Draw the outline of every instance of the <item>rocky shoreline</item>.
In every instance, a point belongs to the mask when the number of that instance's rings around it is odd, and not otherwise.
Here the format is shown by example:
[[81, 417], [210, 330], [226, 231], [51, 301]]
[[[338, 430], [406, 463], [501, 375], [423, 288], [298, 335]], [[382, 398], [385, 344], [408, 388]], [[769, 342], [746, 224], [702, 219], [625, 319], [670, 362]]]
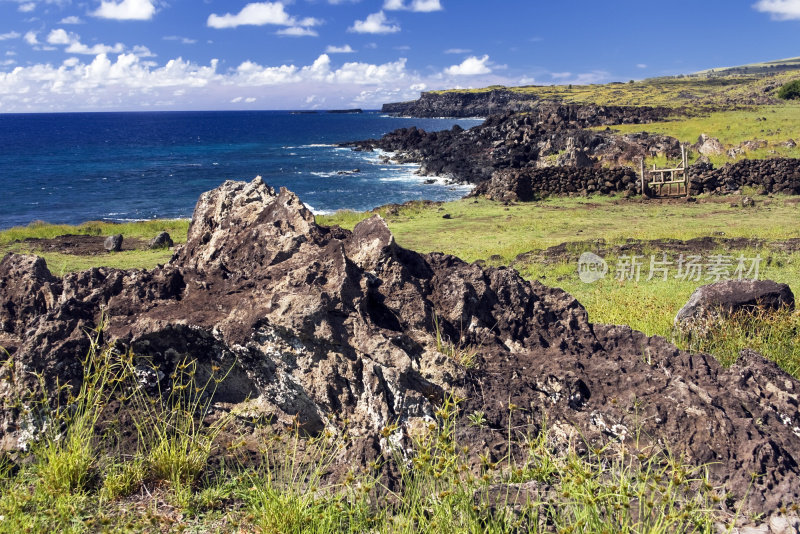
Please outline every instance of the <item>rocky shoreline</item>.
[[[427, 132], [414, 127], [397, 130], [377, 139], [343, 144], [355, 149], [368, 151], [379, 149], [392, 152], [394, 160], [404, 163], [419, 163], [422, 175], [444, 176], [456, 182], [478, 185], [472, 194], [505, 201], [514, 200], [528, 201], [548, 195], [603, 194], [619, 193], [642, 194], [637, 168], [643, 158], [657, 156], [673, 159], [681, 158], [681, 142], [668, 136], [643, 133], [619, 135], [607, 128], [619, 124], [660, 121], [675, 111], [662, 108], [635, 108], [583, 105], [546, 104], [537, 102], [524, 112], [510, 112], [489, 116], [484, 123], [468, 130], [456, 126], [447, 131]], [[745, 187], [753, 187], [764, 193], [800, 194], [800, 159], [776, 158], [767, 160], [744, 160], [715, 169], [708, 163], [698, 163], [690, 168], [691, 193], [730, 193]], [[702, 136], [691, 148], [703, 154], [723, 150], [718, 140]], [[752, 147], [761, 148], [765, 143], [751, 143]], [[607, 126], [606, 130], [586, 129]]]

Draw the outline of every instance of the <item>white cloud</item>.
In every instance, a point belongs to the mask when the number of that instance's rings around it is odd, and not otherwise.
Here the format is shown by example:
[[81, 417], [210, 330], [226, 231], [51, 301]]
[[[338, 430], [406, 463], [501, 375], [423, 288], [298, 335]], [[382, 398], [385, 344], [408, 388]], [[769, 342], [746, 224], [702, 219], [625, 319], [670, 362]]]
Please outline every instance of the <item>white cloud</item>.
[[61, 29], [55, 29], [50, 32], [46, 40], [49, 44], [58, 45], [67, 45], [71, 43], [77, 39], [77, 36], [68, 34], [65, 30]]
[[0, 34], [0, 41], [15, 39], [21, 37], [21, 34], [17, 32], [13, 31], [9, 32]]
[[364, 20], [356, 20], [353, 25], [348, 31], [359, 33], [379, 34], [394, 33], [401, 31], [398, 25], [387, 24], [387, 18], [383, 11], [371, 14]]
[[318, 33], [314, 30], [310, 28], [297, 26], [290, 27], [281, 29], [276, 32], [279, 35], [296, 37], [311, 36], [318, 37]]
[[76, 16], [69, 16], [64, 18], [58, 23], [61, 24], [83, 24], [84, 22], [83, 20]]
[[445, 69], [445, 74], [452, 76], [468, 76], [488, 74], [492, 72], [491, 68], [488, 66], [489, 58], [488, 54], [479, 58], [475, 56], [471, 56], [464, 60], [461, 64], [451, 66]]
[[759, 0], [753, 7], [758, 11], [771, 14], [773, 19], [778, 20], [800, 20], [800, 0]]
[[164, 39], [162, 40], [172, 41], [179, 41], [183, 44], [196, 44], [198, 41], [195, 39], [177, 36], [166, 36], [162, 38]]
[[473, 51], [470, 49], [455, 48], [451, 48], [444, 51], [445, 54], [454, 54], [456, 55], [467, 54]]
[[[408, 100], [418, 97], [420, 91], [448, 88], [455, 84], [441, 73], [422, 75], [409, 69], [404, 58], [378, 64], [357, 61], [334, 63], [330, 54], [322, 54], [310, 64], [261, 65], [248, 60], [233, 68], [220, 71], [217, 59], [204, 66], [178, 57], [162, 63], [143, 58], [144, 48], [115, 55], [101, 54], [94, 57], [72, 56], [60, 64], [40, 64], [8, 67], [6, 73], [0, 68], [0, 109], [4, 112], [175, 109], [237, 109], [254, 99], [266, 106], [281, 109], [298, 109], [323, 106], [334, 108], [377, 108], [384, 102]], [[483, 78], [469, 79], [477, 86], [496, 84], [512, 85], [516, 81], [492, 74]], [[54, 40], [64, 40], [59, 32]], [[326, 95], [322, 97], [310, 98], [314, 95]]]
[[[65, 52], [72, 54], [93, 55], [113, 53], [122, 53], [125, 49], [124, 44], [118, 43], [112, 46], [101, 44], [97, 44], [90, 46], [81, 43], [79, 35], [65, 31], [64, 29], [59, 28], [51, 31], [46, 38], [47, 43], [53, 45], [66, 45]], [[144, 47], [137, 47], [140, 52], [146, 51], [146, 54], [153, 55]]]
[[31, 2], [27, 3], [23, 3], [18, 6], [18, 11], [21, 12], [26, 13], [31, 12], [35, 9], [36, 5], [35, 3]]
[[10, 66], [16, 64], [16, 61], [12, 59], [10, 59], [6, 60], [0, 61], [0, 66]]
[[636, 67], [640, 69], [645, 69], [649, 66], [647, 64], [639, 63], [640, 64], [636, 64]]
[[439, 0], [412, 0], [410, 4], [405, 4], [404, 0], [385, 0], [383, 9], [388, 10], [408, 10], [416, 12], [428, 12], [439, 11], [443, 9]]
[[98, 9], [91, 13], [92, 16], [109, 19], [124, 20], [150, 20], [156, 11], [153, 0], [123, 0], [119, 1], [111, 0], [102, 0]]
[[33, 31], [29, 31], [24, 35], [24, 39], [29, 45], [34, 46], [39, 44], [39, 42], [37, 37], [38, 33]]
[[[307, 27], [319, 25], [321, 21], [311, 17], [298, 20], [288, 14], [282, 2], [260, 2], [256, 3], [250, 3], [243, 7], [239, 13], [235, 14], [227, 13], [223, 15], [211, 14], [207, 20], [207, 26], [218, 29], [234, 28], [245, 25], [261, 26], [266, 25], [273, 25], [286, 26], [290, 28], [300, 28], [307, 32], [311, 31]], [[283, 33], [289, 35], [296, 34], [297, 30], [292, 30], [296, 33]]]
[[325, 52], [329, 54], [334, 53], [354, 53], [355, 51], [349, 44], [342, 46], [338, 46], [330, 45], [327, 47]]

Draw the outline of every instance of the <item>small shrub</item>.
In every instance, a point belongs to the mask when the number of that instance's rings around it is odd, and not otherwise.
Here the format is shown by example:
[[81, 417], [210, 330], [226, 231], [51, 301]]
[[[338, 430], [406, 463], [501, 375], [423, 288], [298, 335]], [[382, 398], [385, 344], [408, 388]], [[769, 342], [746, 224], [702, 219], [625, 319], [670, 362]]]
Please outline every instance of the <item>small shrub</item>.
[[791, 100], [800, 99], [800, 78], [787, 83], [780, 88], [778, 92], [778, 97], [785, 100]]

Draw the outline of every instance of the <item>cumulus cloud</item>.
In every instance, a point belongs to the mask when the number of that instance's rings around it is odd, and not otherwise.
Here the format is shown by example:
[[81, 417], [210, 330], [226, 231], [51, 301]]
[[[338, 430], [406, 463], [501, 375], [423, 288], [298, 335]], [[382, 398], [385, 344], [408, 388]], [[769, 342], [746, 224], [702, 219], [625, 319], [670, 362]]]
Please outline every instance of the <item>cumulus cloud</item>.
[[444, 51], [445, 54], [454, 54], [458, 55], [467, 54], [473, 51], [470, 49], [455, 48], [451, 48]]
[[349, 44], [342, 46], [338, 46], [330, 45], [327, 47], [325, 52], [329, 54], [336, 53], [354, 53], [355, 51]]
[[643, 63], [638, 63], [640, 64], [636, 64], [636, 67], [640, 69], [645, 69], [649, 66], [648, 65]]
[[35, 9], [36, 5], [35, 3], [31, 2], [27, 3], [23, 3], [18, 6], [18, 11], [21, 12], [26, 13], [31, 12]]
[[395, 33], [400, 31], [400, 27], [397, 25], [389, 24], [386, 16], [383, 11], [378, 11], [380, 12], [368, 15], [365, 20], [356, 20], [353, 25], [348, 31], [357, 33], [380, 34]]
[[83, 24], [84, 22], [83, 20], [76, 16], [69, 16], [64, 18], [58, 23], [61, 24]]
[[773, 19], [778, 20], [800, 20], [800, 0], [759, 0], [753, 7], [758, 11], [771, 14]]
[[314, 30], [307, 27], [294, 26], [290, 27], [281, 29], [276, 32], [279, 35], [296, 37], [311, 36], [315, 37], [319, 34]]
[[412, 0], [408, 5], [402, 0], [385, 0], [383, 9], [388, 10], [408, 10], [416, 12], [428, 12], [439, 11], [443, 9], [439, 0]]
[[153, 0], [123, 0], [119, 1], [111, 0], [102, 0], [99, 8], [92, 12], [91, 15], [100, 18], [120, 20], [151, 20], [156, 11]]
[[[289, 107], [305, 106], [308, 94], [326, 94], [331, 105], [365, 103], [376, 106], [391, 93], [398, 99], [414, 98], [414, 92], [426, 87], [417, 74], [408, 71], [405, 59], [379, 64], [352, 61], [335, 67], [328, 54], [322, 54], [309, 65], [262, 66], [249, 60], [226, 72], [219, 72], [217, 59], [205, 66], [186, 61], [181, 58], [173, 59], [162, 66], [142, 59], [134, 53], [121, 53], [114, 59], [105, 53], [87, 61], [72, 57], [58, 65], [42, 64], [16, 67], [10, 72], [0, 72], [0, 110], [5, 112], [39, 110], [111, 109], [123, 105], [128, 109], [147, 109], [157, 102], [165, 107], [183, 106], [193, 109], [218, 109], [241, 97], [237, 104], [251, 103], [248, 99], [277, 102]], [[65, 36], [59, 32], [52, 39], [61, 43]], [[66, 39], [72, 39], [66, 31]]]
[[29, 31], [24, 35], [24, 39], [29, 45], [34, 46], [39, 44], [38, 37], [38, 33], [33, 31]]
[[321, 20], [309, 17], [299, 20], [287, 13], [283, 2], [260, 2], [247, 4], [237, 14], [227, 13], [223, 15], [211, 14], [207, 20], [207, 26], [218, 29], [233, 28], [245, 25], [261, 26], [266, 25], [275, 25], [289, 27], [278, 32], [283, 35], [317, 35], [317, 33], [309, 28], [321, 24]]
[[9, 32], [0, 34], [0, 41], [15, 39], [21, 37], [21, 34], [17, 32], [13, 31]]
[[[90, 46], [81, 43], [79, 35], [65, 31], [64, 29], [59, 28], [51, 31], [46, 38], [47, 43], [53, 45], [66, 45], [65, 52], [70, 54], [93, 55], [124, 52], [125, 48], [123, 44], [119, 43], [112, 45], [97, 44]], [[140, 52], [144, 52], [144, 55], [153, 55], [144, 47], [137, 47]]]
[[55, 29], [50, 32], [47, 38], [47, 42], [50, 44], [59, 45], [65, 45], [69, 44], [73, 41], [74, 37], [70, 36], [65, 30], [61, 29]]
[[450, 66], [444, 70], [445, 74], [452, 76], [468, 76], [488, 74], [492, 72], [491, 68], [488, 66], [489, 60], [489, 55], [485, 55], [480, 58], [475, 56], [471, 56], [464, 60], [461, 64]]

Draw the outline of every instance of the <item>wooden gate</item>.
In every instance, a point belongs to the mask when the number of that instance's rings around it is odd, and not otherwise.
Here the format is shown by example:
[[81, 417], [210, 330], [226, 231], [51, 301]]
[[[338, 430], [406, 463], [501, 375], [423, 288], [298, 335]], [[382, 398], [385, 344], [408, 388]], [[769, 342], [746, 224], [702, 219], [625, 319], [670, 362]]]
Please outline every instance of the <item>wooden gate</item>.
[[643, 197], [647, 198], [652, 197], [675, 197], [690, 196], [690, 183], [688, 173], [688, 165], [686, 149], [684, 145], [681, 145], [681, 166], [676, 168], [658, 169], [654, 164], [652, 169], [645, 169], [644, 158], [641, 161], [641, 188]]

